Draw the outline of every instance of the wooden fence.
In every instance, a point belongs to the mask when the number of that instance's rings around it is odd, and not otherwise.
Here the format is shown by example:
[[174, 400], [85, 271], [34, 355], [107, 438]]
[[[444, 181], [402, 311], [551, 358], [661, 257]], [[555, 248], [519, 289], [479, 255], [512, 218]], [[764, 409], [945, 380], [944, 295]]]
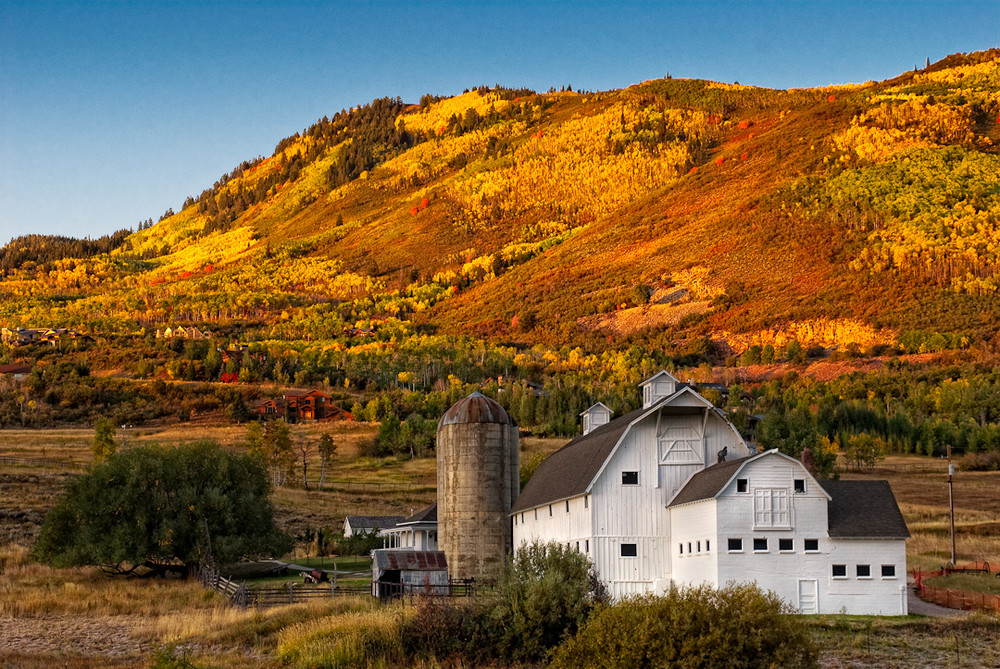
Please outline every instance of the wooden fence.
[[950, 567], [946, 566], [934, 571], [921, 571], [914, 569], [913, 574], [916, 588], [921, 599], [945, 607], [964, 610], [979, 610], [1000, 613], [1000, 596], [983, 592], [973, 592], [939, 587], [926, 584], [925, 580], [953, 573], [992, 573], [990, 564], [985, 562], [975, 562], [960, 566]]
[[85, 468], [85, 464], [70, 461], [50, 458], [20, 458], [0, 456], [0, 465], [39, 467], [53, 466], [62, 468], [79, 469]]

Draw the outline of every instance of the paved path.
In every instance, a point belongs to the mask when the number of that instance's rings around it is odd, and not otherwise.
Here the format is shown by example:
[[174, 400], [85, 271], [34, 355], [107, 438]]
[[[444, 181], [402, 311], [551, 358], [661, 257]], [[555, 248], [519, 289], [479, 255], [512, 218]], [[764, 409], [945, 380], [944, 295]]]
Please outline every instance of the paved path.
[[911, 576], [908, 580], [907, 595], [908, 614], [938, 617], [963, 617], [969, 615], [970, 611], [945, 607], [933, 603], [927, 602], [919, 598], [913, 585], [913, 580]]

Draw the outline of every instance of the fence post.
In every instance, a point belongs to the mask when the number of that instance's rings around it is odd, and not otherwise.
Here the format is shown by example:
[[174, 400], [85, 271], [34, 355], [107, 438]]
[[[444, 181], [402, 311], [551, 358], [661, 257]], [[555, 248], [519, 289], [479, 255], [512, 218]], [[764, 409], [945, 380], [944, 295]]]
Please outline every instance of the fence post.
[[293, 583], [289, 583], [289, 602], [290, 604], [294, 603], [294, 588], [295, 584]]

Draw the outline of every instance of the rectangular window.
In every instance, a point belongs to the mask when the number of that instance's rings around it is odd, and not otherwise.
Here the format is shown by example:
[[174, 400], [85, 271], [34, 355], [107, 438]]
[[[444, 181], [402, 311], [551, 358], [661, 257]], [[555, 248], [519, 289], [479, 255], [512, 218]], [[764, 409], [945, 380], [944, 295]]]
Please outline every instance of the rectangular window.
[[519, 515], [521, 515], [521, 522], [523, 525], [524, 521], [524, 514], [523, 512]]
[[549, 516], [552, 517], [553, 513], [552, 506], [553, 505], [549, 504], [548, 507]]
[[687, 545], [687, 550], [689, 554], [692, 553], [692, 546], [691, 542], [688, 542]]
[[794, 550], [794, 540], [790, 538], [779, 538], [779, 551], [784, 552], [790, 552]]
[[744, 493], [748, 492], [748, 479], [737, 479], [737, 493]]
[[846, 565], [840, 564], [833, 564], [832, 567], [832, 578], [846, 578], [847, 574]]
[[567, 514], [570, 510], [569, 500], [566, 500], [565, 505]]
[[621, 557], [637, 557], [637, 544], [631, 543], [622, 543], [621, 546]]
[[638, 485], [638, 471], [622, 471], [622, 485]]
[[679, 554], [683, 555], [684, 551], [683, 543], [679, 543]]
[[575, 546], [576, 551], [579, 552], [580, 548], [580, 545], [579, 541], [576, 541]]
[[787, 489], [771, 489], [759, 488], [754, 491], [754, 527], [759, 528], [790, 528], [790, 516]]
[[696, 545], [696, 549], [700, 554], [701, 550], [701, 542], [699, 541], [697, 541]]
[[805, 552], [818, 552], [819, 549], [818, 544], [818, 539], [804, 539], [804, 548]]
[[515, 514], [514, 521], [515, 526], [519, 525], [518, 524], [518, 519], [516, 515]]
[[728, 550], [730, 552], [743, 552], [743, 543], [742, 538], [729, 538], [727, 542]]
[[537, 511], [538, 511], [536, 507], [533, 511], [534, 511], [534, 520], [538, 521], [537, 520], [537, 515], [538, 517]]
[[754, 538], [753, 542], [754, 552], [767, 552], [768, 548], [768, 542], [767, 538]]
[[795, 479], [793, 483], [794, 483], [794, 493], [805, 493], [805, 479]]
[[705, 544], [705, 548], [706, 552], [710, 552], [710, 540], [706, 540]]
[[896, 574], [895, 565], [881, 565], [881, 577], [885, 579], [892, 579], [896, 578]]
[[589, 495], [585, 495], [584, 502], [584, 508], [587, 509], [589, 508]]
[[856, 567], [857, 578], [862, 579], [866, 579], [871, 578], [871, 569], [870, 565], [866, 564], [858, 564]]
[[585, 553], [588, 553], [589, 555], [589, 539], [585, 540]]

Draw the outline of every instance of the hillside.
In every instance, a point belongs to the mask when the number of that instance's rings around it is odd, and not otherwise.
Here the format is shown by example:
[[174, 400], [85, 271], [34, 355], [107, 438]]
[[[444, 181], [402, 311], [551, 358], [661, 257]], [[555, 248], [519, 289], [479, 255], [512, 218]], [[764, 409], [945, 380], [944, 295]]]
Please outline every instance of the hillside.
[[[973, 347], [992, 356], [1000, 302], [996, 294], [1000, 272], [1000, 50], [955, 56], [884, 82], [783, 91], [689, 79], [662, 79], [602, 93], [478, 88], [452, 98], [425, 96], [418, 105], [387, 98], [324, 118], [279, 143], [273, 155], [245, 162], [174, 212], [103, 249], [39, 251], [41, 240], [15, 240], [5, 254], [0, 323], [8, 327], [74, 327], [111, 343], [83, 355], [90, 368], [113, 379], [218, 380], [224, 371], [246, 382], [325, 384], [343, 391], [345, 402], [369, 401], [359, 390], [406, 388], [427, 393], [501, 377], [542, 381], [565, 371], [592, 377], [568, 406], [613, 395], [621, 409], [634, 400], [629, 391], [648, 365], [693, 366], [774, 359], [795, 361], [797, 350], [843, 354], [920, 353]], [[250, 343], [260, 355], [223, 363], [205, 346], [155, 344], [155, 331], [192, 324], [213, 332], [219, 344]], [[5, 358], [25, 359], [20, 349], [9, 349]]]

